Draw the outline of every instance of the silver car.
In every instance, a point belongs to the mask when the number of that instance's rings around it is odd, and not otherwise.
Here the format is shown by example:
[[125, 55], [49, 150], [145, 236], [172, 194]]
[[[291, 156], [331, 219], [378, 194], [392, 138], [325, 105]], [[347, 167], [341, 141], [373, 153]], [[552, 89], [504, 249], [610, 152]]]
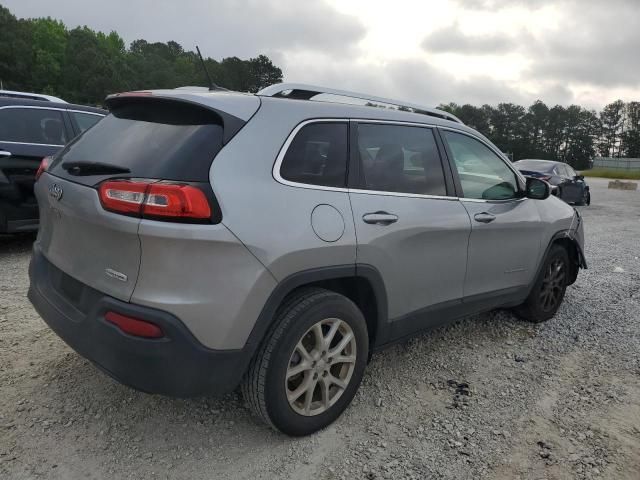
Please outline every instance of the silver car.
[[549, 185], [540, 179], [524, 178], [491, 142], [447, 112], [361, 94], [295, 84], [277, 84], [254, 95], [222, 91], [163, 90], [112, 95], [106, 101], [111, 113], [62, 150], [43, 170], [35, 186], [42, 222], [31, 261], [29, 298], [46, 323], [75, 350], [122, 383], [147, 392], [181, 396], [230, 391], [240, 386], [251, 409], [270, 425], [289, 435], [307, 435], [333, 422], [352, 401], [372, 353], [416, 333], [468, 315], [500, 307], [512, 308], [523, 319], [538, 322], [552, 318], [584, 263], [582, 219], [573, 208], [549, 194]]

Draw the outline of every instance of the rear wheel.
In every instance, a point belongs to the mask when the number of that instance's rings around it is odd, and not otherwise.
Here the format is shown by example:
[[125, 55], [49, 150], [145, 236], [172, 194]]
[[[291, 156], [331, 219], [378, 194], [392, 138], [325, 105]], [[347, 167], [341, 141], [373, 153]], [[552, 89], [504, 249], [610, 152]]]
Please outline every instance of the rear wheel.
[[543, 266], [534, 285], [532, 290], [524, 303], [515, 309], [516, 313], [521, 317], [526, 320], [537, 323], [545, 321], [553, 317], [561, 304], [564, 296], [569, 279], [570, 266], [569, 261], [569, 257], [566, 249], [558, 244], [552, 246], [548, 253]]
[[356, 305], [346, 297], [328, 290], [313, 288], [299, 293], [287, 301], [279, 311], [273, 331], [256, 354], [245, 377], [242, 388], [245, 399], [254, 413], [270, 425], [286, 434], [297, 436], [310, 434], [332, 423], [350, 403], [358, 388], [364, 372], [368, 351], [368, 337], [365, 319]]

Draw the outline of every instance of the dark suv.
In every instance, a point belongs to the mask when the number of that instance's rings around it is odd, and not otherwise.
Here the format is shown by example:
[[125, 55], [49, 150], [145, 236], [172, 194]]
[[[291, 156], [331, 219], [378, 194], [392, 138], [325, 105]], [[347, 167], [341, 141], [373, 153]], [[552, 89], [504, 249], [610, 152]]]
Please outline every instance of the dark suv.
[[70, 140], [93, 125], [108, 112], [100, 109], [64, 103], [14, 98], [0, 98], [0, 233], [11, 233], [31, 231], [38, 229], [38, 209], [33, 189], [38, 169], [43, 158], [55, 154]]

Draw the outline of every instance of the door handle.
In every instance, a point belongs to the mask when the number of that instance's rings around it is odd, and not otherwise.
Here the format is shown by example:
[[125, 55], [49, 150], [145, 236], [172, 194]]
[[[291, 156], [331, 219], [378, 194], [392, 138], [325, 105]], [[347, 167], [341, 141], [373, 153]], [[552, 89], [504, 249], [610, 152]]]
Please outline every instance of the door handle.
[[0, 157], [11, 157], [12, 155], [12, 153], [7, 151], [1, 150], [0, 151]]
[[489, 223], [493, 221], [496, 217], [493, 215], [486, 212], [482, 212], [474, 215], [474, 219], [479, 222], [484, 223]]
[[362, 218], [365, 223], [372, 224], [383, 225], [385, 226], [397, 222], [399, 216], [382, 211], [377, 212], [364, 214]]

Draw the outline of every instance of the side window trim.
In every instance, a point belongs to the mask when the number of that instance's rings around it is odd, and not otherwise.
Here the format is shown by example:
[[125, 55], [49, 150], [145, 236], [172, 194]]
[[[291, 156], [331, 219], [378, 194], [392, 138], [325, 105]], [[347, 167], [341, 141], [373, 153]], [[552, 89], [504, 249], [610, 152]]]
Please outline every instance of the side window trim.
[[491, 203], [504, 203], [517, 201], [521, 201], [525, 197], [519, 197], [500, 200], [494, 200], [470, 198], [464, 197], [463, 191], [459, 176], [454, 162], [452, 153], [447, 143], [442, 136], [442, 130], [445, 130], [464, 135], [478, 141], [485, 146], [497, 156], [514, 174], [518, 182], [518, 186], [520, 190], [524, 189], [526, 182], [521, 173], [509, 162], [503, 157], [502, 153], [481, 138], [469, 132], [454, 128], [438, 126], [437, 129], [445, 150], [448, 162], [454, 178], [454, 182], [457, 196], [461, 200], [472, 202]]
[[[462, 190], [458, 180], [457, 172], [451, 164], [451, 154], [446, 143], [441, 136], [440, 129], [446, 129], [465, 134], [480, 141], [495, 152], [495, 150], [479, 138], [466, 132], [454, 128], [444, 127], [434, 124], [389, 120], [357, 119], [342, 117], [344, 118], [317, 118], [304, 120], [297, 124], [289, 134], [279, 151], [272, 167], [272, 176], [278, 183], [292, 187], [348, 193], [358, 193], [374, 195], [452, 200], [456, 201], [462, 198], [461, 194]], [[413, 126], [432, 129], [439, 152], [441, 164], [444, 173], [447, 195], [443, 196], [422, 194], [366, 190], [360, 188], [360, 175], [357, 156], [357, 150], [351, 147], [357, 143], [357, 131], [356, 127], [358, 123], [378, 123], [383, 124]], [[302, 183], [292, 181], [285, 179], [281, 176], [280, 171], [284, 158], [296, 135], [303, 127], [313, 123], [348, 123], [348, 153], [347, 176], [347, 188], [335, 187]], [[518, 171], [510, 167], [520, 181], [524, 184], [524, 180]], [[470, 199], [468, 200], [486, 202], [491, 200], [480, 200]], [[513, 200], [499, 200], [494, 202], [504, 202]]]
[[[272, 171], [273, 178], [279, 183], [289, 186], [300, 188], [331, 191], [348, 192], [348, 188], [340, 187], [334, 187], [297, 182], [285, 179], [281, 175], [281, 167], [285, 157], [293, 141], [302, 128], [310, 124], [319, 123], [343, 123], [347, 125], [349, 131], [349, 119], [345, 118], [322, 118], [320, 119], [311, 119], [300, 122], [291, 132], [285, 141], [276, 158]], [[349, 167], [349, 161], [347, 161], [347, 170]], [[349, 147], [349, 137], [348, 139], [348, 149]], [[348, 138], [350, 135], [348, 132]]]
[[[63, 122], [63, 126], [66, 140], [70, 138], [73, 131], [69, 130], [68, 122], [66, 110], [63, 108], [20, 105], [9, 105], [5, 106], [0, 106], [0, 110], [9, 109], [22, 109], [43, 110], [56, 111], [60, 112]], [[49, 144], [43, 143], [23, 142], [19, 142], [0, 139], [0, 143], [19, 145], [45, 146], [52, 147], [64, 147], [65, 144]]]

